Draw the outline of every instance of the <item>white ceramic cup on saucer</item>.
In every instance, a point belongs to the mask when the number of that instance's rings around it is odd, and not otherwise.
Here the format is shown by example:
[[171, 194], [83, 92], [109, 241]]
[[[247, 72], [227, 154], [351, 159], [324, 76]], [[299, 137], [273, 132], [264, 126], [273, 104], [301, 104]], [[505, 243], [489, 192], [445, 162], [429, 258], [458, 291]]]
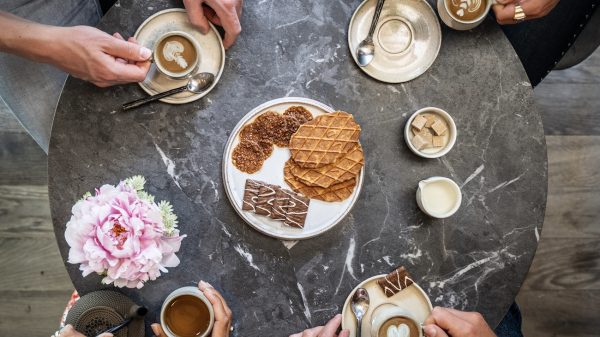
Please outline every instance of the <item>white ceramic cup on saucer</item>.
[[[484, 3], [485, 9], [479, 16], [474, 19], [470, 20], [462, 20], [453, 15], [448, 7], [447, 2], [449, 0], [437, 0], [437, 5], [438, 13], [442, 21], [449, 27], [456, 30], [468, 30], [472, 29], [476, 27], [484, 21], [488, 14], [494, 4], [496, 4], [496, 0], [474, 0], [475, 3]], [[461, 1], [459, 0], [450, 0], [453, 1]]]
[[[412, 152], [424, 158], [429, 158], [429, 159], [442, 157], [448, 153], [452, 149], [456, 142], [457, 136], [457, 128], [455, 122], [448, 112], [439, 108], [433, 107], [427, 107], [419, 110], [412, 114], [405, 124], [404, 136], [406, 144]], [[411, 125], [414, 119], [419, 115], [424, 113], [434, 114], [444, 119], [448, 127], [447, 136], [447, 143], [442, 149], [431, 148], [419, 150], [412, 143]]]
[[459, 186], [451, 179], [443, 177], [433, 177], [420, 181], [416, 194], [416, 200], [419, 207], [423, 212], [432, 217], [441, 219], [450, 217], [457, 212], [460, 207], [462, 200], [462, 194]]
[[153, 56], [153, 60], [159, 72], [173, 79], [180, 79], [188, 77], [195, 72], [200, 62], [200, 48], [194, 37], [187, 33], [182, 31], [171, 31], [160, 36], [154, 45]]
[[166, 312], [168, 307], [172, 301], [179, 297], [186, 295], [190, 295], [198, 298], [205, 304], [208, 309], [210, 318], [209, 319], [209, 324], [205, 331], [196, 337], [204, 337], [209, 336], [212, 330], [214, 323], [214, 311], [212, 305], [201, 290], [196, 287], [188, 286], [186, 287], [178, 288], [168, 295], [163, 304], [161, 308], [160, 317], [160, 322], [161, 326], [167, 337], [181, 337], [174, 333], [169, 327], [166, 321]]
[[406, 309], [390, 304], [382, 304], [374, 310], [372, 315], [370, 336], [375, 337], [380, 336], [380, 329], [382, 329], [387, 321], [394, 318], [399, 318], [405, 320], [406, 322], [390, 328], [397, 331], [384, 333], [384, 336], [391, 337], [399, 336], [408, 337], [415, 336], [414, 332], [412, 334], [409, 328], [416, 329], [418, 334], [416, 336], [423, 337], [423, 333], [421, 323]]

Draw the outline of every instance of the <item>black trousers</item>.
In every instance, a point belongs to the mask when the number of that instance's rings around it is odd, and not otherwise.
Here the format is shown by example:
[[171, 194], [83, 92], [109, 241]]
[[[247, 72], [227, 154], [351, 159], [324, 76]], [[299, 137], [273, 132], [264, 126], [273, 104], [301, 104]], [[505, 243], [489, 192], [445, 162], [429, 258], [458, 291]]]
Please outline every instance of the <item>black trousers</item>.
[[[548, 16], [535, 20], [528, 21], [515, 25], [507, 25], [502, 27], [505, 34], [511, 42], [523, 65], [533, 86], [539, 84], [542, 80], [555, 66], [570, 47], [586, 25], [594, 12], [600, 5], [600, 0], [562, 0]], [[592, 29], [600, 29], [599, 26]]]

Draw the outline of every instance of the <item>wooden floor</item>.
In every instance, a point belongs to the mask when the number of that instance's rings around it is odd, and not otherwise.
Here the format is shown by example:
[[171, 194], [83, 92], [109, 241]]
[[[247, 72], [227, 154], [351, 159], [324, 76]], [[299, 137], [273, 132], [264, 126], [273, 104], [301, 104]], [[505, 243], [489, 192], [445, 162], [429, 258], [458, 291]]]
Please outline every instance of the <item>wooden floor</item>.
[[[535, 90], [537, 102], [543, 113], [547, 137], [549, 164], [549, 192], [546, 217], [538, 251], [527, 279], [517, 299], [523, 311], [525, 337], [550, 336], [600, 336], [600, 48], [588, 60], [572, 69], [554, 72]], [[46, 337], [57, 327], [58, 319], [73, 288], [64, 268], [53, 233], [49, 212], [45, 155], [25, 133], [17, 122], [0, 107], [0, 255], [0, 336], [17, 336]]]

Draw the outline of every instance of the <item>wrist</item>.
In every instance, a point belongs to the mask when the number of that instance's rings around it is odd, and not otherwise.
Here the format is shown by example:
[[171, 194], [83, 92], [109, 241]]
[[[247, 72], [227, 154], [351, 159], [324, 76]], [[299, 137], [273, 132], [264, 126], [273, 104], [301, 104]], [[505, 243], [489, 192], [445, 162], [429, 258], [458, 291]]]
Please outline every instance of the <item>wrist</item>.
[[36, 57], [38, 62], [49, 63], [53, 64], [60, 61], [60, 57], [67, 47], [65, 44], [69, 35], [69, 27], [49, 26], [44, 26], [37, 41], [39, 48], [32, 52]]

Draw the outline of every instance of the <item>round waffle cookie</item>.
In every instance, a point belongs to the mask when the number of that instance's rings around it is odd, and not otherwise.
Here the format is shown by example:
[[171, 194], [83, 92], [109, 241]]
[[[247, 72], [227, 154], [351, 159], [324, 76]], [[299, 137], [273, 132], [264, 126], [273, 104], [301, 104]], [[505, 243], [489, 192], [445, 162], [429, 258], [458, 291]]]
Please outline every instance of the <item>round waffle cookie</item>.
[[293, 162], [290, 164], [292, 174], [300, 181], [309, 186], [327, 188], [331, 186], [351, 179], [357, 177], [364, 164], [364, 157], [361, 145], [356, 145], [347, 153], [336, 162], [331, 164], [326, 165], [316, 169], [309, 169], [303, 168]]
[[358, 144], [358, 141], [361, 129], [351, 114], [344, 112], [338, 111], [333, 113], [321, 115], [310, 121], [300, 126], [296, 133], [291, 137], [289, 145], [293, 160], [301, 167], [306, 168], [317, 168], [334, 163], [341, 157]]
[[309, 186], [297, 179], [292, 173], [292, 167], [294, 164], [291, 158], [286, 163], [284, 169], [284, 178], [286, 183], [296, 192], [302, 194], [308, 198], [331, 202], [343, 201], [352, 195], [356, 185], [356, 177], [337, 184], [332, 185], [327, 188]]

